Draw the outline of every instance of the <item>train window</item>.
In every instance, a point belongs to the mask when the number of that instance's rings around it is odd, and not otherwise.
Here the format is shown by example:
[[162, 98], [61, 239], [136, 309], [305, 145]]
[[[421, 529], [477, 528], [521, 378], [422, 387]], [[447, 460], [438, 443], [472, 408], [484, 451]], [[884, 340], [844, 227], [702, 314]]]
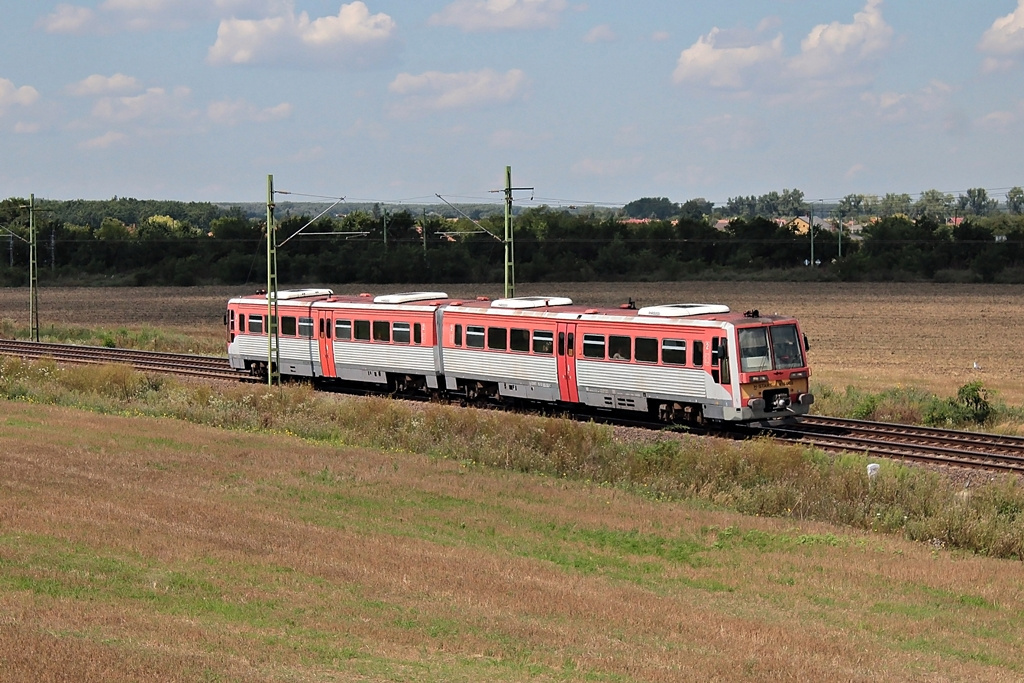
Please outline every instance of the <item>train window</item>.
[[330, 320], [326, 320], [326, 335], [327, 339], [331, 339], [332, 333], [332, 328]]
[[246, 317], [244, 313], [240, 313], [238, 317], [238, 328], [240, 332], [244, 333], [246, 330], [246, 323], [245, 319]]
[[662, 362], [666, 364], [686, 365], [686, 340], [664, 339], [662, 342]]
[[306, 317], [300, 317], [298, 320], [298, 333], [300, 337], [307, 338], [313, 338], [313, 323], [312, 318]]
[[373, 335], [373, 341], [390, 342], [390, 321], [373, 321], [372, 325]]
[[235, 310], [230, 310], [230, 324], [229, 331], [235, 331], [236, 314]]
[[325, 321], [322, 317], [320, 320], [319, 318], [319, 335], [321, 338], [324, 337], [325, 333]]
[[422, 325], [419, 323], [415, 323], [413, 327], [413, 342], [416, 344], [422, 344]]
[[608, 339], [608, 345], [609, 357], [616, 360], [622, 360], [629, 361], [631, 358], [631, 347], [632, 341], [631, 337], [623, 336], [610, 335]]
[[719, 364], [721, 372], [721, 382], [724, 386], [730, 384], [731, 380], [730, 365], [728, 347], [728, 339], [722, 336], [719, 340]]
[[558, 337], [558, 356], [565, 356], [565, 332], [559, 332]]
[[696, 340], [693, 342], [692, 353], [692, 361], [694, 366], [699, 367], [703, 365], [703, 349], [704, 345], [703, 341]]
[[260, 315], [249, 315], [249, 332], [255, 334], [262, 334], [264, 330], [264, 318]]
[[767, 336], [767, 329], [763, 327], [740, 328], [738, 332], [740, 355], [740, 372], [757, 372], [769, 370], [771, 366]]
[[485, 332], [483, 326], [467, 326], [466, 331], [466, 346], [472, 348], [484, 348], [484, 340]]
[[296, 318], [292, 316], [283, 316], [281, 319], [281, 334], [287, 336], [296, 336]]
[[339, 340], [350, 340], [352, 337], [352, 323], [348, 320], [337, 320], [335, 323], [335, 337]]
[[530, 331], [525, 329], [517, 329], [513, 328], [510, 332], [510, 347], [511, 351], [529, 352], [530, 348]]
[[658, 340], [654, 338], [637, 338], [635, 341], [635, 354], [637, 362], [642, 362], [657, 363], [658, 359]]
[[533, 352], [537, 354], [543, 354], [548, 355], [552, 354], [553, 348], [553, 333], [549, 331], [535, 330], [533, 333]]
[[356, 320], [354, 323], [354, 338], [357, 340], [370, 340], [370, 322], [366, 320]]
[[462, 325], [454, 325], [454, 346], [462, 346], [462, 334], [463, 330]]
[[587, 358], [605, 358], [605, 335], [584, 334], [583, 339], [583, 356]]
[[487, 331], [487, 348], [495, 350], [507, 350], [508, 331], [507, 328], [489, 327]]
[[410, 324], [406, 322], [395, 322], [393, 325], [393, 339], [395, 343], [399, 343], [406, 344], [410, 343]]
[[770, 328], [774, 365], [776, 370], [799, 368], [803, 366], [803, 361], [799, 338], [795, 325], [778, 325]]

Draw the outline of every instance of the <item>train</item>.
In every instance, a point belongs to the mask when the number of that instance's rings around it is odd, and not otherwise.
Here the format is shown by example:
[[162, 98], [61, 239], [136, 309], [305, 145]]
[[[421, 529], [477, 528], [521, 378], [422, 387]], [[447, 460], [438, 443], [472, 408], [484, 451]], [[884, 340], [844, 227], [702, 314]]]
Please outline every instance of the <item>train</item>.
[[[538, 404], [568, 411], [594, 411], [646, 416], [667, 423], [719, 423], [766, 422], [807, 414], [815, 399], [809, 388], [808, 342], [796, 318], [750, 311], [739, 313], [722, 304], [663, 304], [637, 308], [632, 301], [617, 308], [582, 306], [563, 296], [542, 296], [454, 298], [441, 291], [340, 295], [329, 289], [311, 288], [277, 291], [275, 316], [268, 316], [268, 295], [262, 291], [229, 299], [225, 319], [230, 367], [266, 379], [268, 371], [325, 384], [373, 389], [393, 394], [442, 397], [470, 404]], [[277, 358], [278, 367], [267, 367], [271, 357]]]

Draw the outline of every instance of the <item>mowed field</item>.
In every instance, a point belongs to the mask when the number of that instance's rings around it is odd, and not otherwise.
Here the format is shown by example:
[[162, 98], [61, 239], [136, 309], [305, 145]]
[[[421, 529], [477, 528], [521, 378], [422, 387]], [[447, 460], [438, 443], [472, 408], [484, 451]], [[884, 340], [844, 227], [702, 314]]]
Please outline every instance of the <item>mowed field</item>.
[[[1024, 287], [1007, 285], [884, 283], [675, 282], [671, 283], [521, 283], [516, 290], [519, 295], [553, 294], [570, 296], [578, 303], [617, 305], [632, 299], [641, 306], [663, 303], [700, 302], [724, 303], [739, 311], [755, 308], [763, 312], [798, 316], [811, 343], [810, 359], [816, 381], [841, 389], [849, 385], [874, 391], [899, 385], [920, 387], [948, 397], [966, 382], [980, 381], [1008, 404], [1024, 404], [1024, 384], [1021, 380], [1021, 355], [1024, 344]], [[40, 292], [41, 325], [73, 325], [132, 329], [146, 325], [186, 332], [215, 349], [223, 333], [223, 314], [227, 298], [253, 291], [253, 287], [147, 288], [43, 288]], [[501, 285], [352, 286], [328, 286], [340, 293], [370, 291], [374, 294], [415, 289], [440, 289], [454, 296], [501, 296]], [[0, 317], [27, 326], [28, 305], [27, 289], [0, 289]]]

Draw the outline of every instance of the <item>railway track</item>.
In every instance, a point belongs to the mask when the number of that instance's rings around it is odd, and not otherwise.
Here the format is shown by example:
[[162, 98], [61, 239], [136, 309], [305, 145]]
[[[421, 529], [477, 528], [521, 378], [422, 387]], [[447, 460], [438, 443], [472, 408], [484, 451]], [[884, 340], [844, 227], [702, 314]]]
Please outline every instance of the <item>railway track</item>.
[[214, 379], [244, 380], [249, 378], [248, 374], [232, 369], [226, 358], [208, 356], [83, 346], [6, 340], [0, 340], [0, 354], [16, 356], [29, 360], [49, 358], [59, 363], [82, 364], [124, 364], [139, 370]]
[[[909, 461], [1024, 474], [1024, 438], [1000, 435], [818, 416], [805, 416], [797, 421], [765, 427], [749, 426], [733, 427], [725, 433], [734, 436], [750, 436], [767, 435], [784, 441], [808, 445], [829, 452], [855, 452]], [[252, 379], [248, 374], [231, 368], [226, 358], [220, 357], [6, 340], [0, 340], [0, 354], [17, 356], [32, 360], [50, 358], [60, 363], [95, 364], [121, 363], [142, 371], [160, 372], [203, 378], [243, 381]], [[659, 429], [662, 424], [626, 419], [617, 423]], [[702, 428], [698, 433], [716, 433]]]

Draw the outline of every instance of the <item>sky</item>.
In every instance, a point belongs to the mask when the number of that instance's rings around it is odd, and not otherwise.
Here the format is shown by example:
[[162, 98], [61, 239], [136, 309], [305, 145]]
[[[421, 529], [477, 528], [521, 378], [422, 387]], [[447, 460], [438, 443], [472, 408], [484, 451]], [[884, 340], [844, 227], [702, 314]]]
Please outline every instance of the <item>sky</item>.
[[980, 186], [998, 199], [1024, 179], [1024, 0], [503, 0], [113, 0], [68, 2], [5, 0], [0, 28], [0, 197], [67, 199], [139, 198], [221, 202], [265, 202], [269, 174], [277, 190], [301, 197], [342, 197], [351, 202], [420, 203], [501, 201], [506, 165], [512, 168], [517, 206], [621, 205], [639, 197], [703, 198], [722, 206], [728, 198], [797, 188], [810, 200], [834, 200], [849, 194], [919, 193], [932, 188], [955, 195]]

